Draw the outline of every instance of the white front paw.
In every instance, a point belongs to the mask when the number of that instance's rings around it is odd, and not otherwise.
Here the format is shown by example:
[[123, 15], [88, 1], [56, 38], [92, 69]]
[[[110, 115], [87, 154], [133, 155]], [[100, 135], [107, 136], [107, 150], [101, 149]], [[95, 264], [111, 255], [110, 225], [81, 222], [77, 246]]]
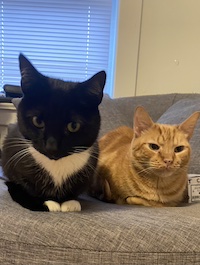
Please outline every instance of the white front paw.
[[47, 200], [49, 201], [45, 201], [44, 204], [45, 205], [47, 206], [50, 212], [56, 212], [61, 211], [61, 207], [59, 203], [51, 200]]
[[72, 212], [81, 211], [81, 206], [79, 202], [79, 201], [74, 200], [70, 200], [70, 201], [63, 202], [61, 205], [61, 211], [64, 212]]

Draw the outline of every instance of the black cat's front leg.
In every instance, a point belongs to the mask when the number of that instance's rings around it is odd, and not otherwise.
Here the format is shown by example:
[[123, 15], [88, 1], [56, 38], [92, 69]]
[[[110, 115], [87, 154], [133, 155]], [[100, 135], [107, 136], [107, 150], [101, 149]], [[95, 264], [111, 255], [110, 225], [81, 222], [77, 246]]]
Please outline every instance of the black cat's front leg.
[[40, 211], [61, 212], [74, 212], [81, 211], [81, 207], [80, 203], [76, 200], [70, 200], [62, 202], [61, 204], [57, 202], [52, 200], [48, 200], [44, 201], [44, 199], [41, 199], [37, 197], [32, 196], [25, 191], [21, 185], [8, 181], [7, 180], [6, 184], [11, 197], [14, 201], [18, 203], [23, 207], [33, 211]]
[[25, 191], [21, 185], [8, 181], [7, 180], [6, 184], [11, 197], [14, 201], [18, 203], [25, 208], [26, 208], [33, 211], [49, 211], [49, 208], [44, 204], [44, 200], [40, 199], [41, 198], [34, 197], [29, 194]]

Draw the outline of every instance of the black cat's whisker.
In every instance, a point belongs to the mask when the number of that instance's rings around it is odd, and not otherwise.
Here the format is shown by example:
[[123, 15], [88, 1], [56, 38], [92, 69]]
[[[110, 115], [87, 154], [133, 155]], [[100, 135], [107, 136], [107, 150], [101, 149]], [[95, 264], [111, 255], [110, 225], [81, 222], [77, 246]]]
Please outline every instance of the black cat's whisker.
[[[17, 142], [20, 143], [24, 144], [22, 143], [31, 144], [31, 141], [27, 140], [23, 140], [18, 138], [13, 138], [15, 139], [11, 139], [10, 138], [9, 143]], [[4, 142], [4, 144], [8, 144], [8, 142]]]
[[9, 141], [11, 141], [15, 140], [23, 142], [27, 142], [31, 143], [31, 140], [30, 140], [23, 138], [15, 137], [11, 137], [13, 138], [9, 138]]
[[4, 142], [3, 147], [4, 149], [8, 148], [17, 147], [24, 147], [24, 146], [26, 147], [31, 145], [31, 141], [21, 141], [17, 138], [13, 140], [12, 138], [9, 142]]
[[[90, 163], [88, 163], [88, 165], [92, 170], [96, 171], [96, 166], [94, 166]], [[98, 156], [90, 154], [90, 158], [94, 158], [94, 159], [98, 160]], [[98, 161], [97, 162], [98, 164]]]
[[[88, 165], [93, 171], [96, 170], [96, 167], [91, 165], [89, 162]], [[80, 157], [78, 158], [82, 161], [83, 161], [85, 160]], [[90, 157], [92, 157], [91, 154]], [[96, 158], [95, 155], [94, 158]]]
[[[13, 164], [14, 169], [20, 161], [25, 157], [29, 155], [29, 153], [27, 152], [25, 152], [19, 156], [17, 160], [17, 158], [15, 159], [16, 161], [14, 165]], [[14, 161], [13, 162], [14, 164]], [[27, 165], [26, 166], [27, 168]]]
[[12, 156], [11, 157], [6, 163], [4, 167], [6, 168], [7, 166], [12, 165], [12, 162], [13, 164], [15, 160], [20, 158], [20, 160], [18, 162], [26, 155], [30, 154], [29, 153], [27, 149], [23, 149], [19, 151]]
[[[71, 154], [75, 153], [79, 153], [83, 151], [85, 151], [89, 149], [88, 147], [75, 147], [73, 152], [69, 153]], [[99, 152], [97, 150], [96, 153], [93, 149], [91, 154], [90, 152], [90, 157], [92, 157], [97, 159], [98, 157]]]
[[24, 147], [25, 146], [26, 148], [27, 146], [27, 144], [24, 144], [25, 145], [23, 146], [23, 144], [7, 144], [9, 145], [5, 145], [4, 148], [4, 150], [7, 150], [11, 148], [17, 147], [21, 148], [20, 147]]
[[[92, 172], [96, 172], [97, 171], [96, 167], [95, 167], [90, 164], [88, 164], [88, 167], [94, 171]], [[90, 174], [87, 175], [91, 175], [91, 171]], [[89, 168], [88, 171], [89, 173]]]
[[28, 151], [22, 150], [20, 152], [19, 150], [16, 154], [12, 156], [10, 160], [8, 160], [8, 163], [11, 165], [17, 160], [18, 163], [24, 156], [28, 155]]
[[[85, 151], [90, 149], [91, 147], [80, 146], [76, 146], [72, 149], [75, 151]], [[97, 153], [98, 153], [98, 151], [92, 150], [92, 152]]]
[[[96, 167], [94, 166], [90, 163], [88, 163], [88, 167], [91, 169], [93, 169], [91, 170], [96, 172]], [[91, 157], [97, 159], [98, 159], [98, 157], [94, 155], [90, 154], [90, 159]], [[82, 161], [84, 161], [84, 159], [80, 157], [78, 158]], [[88, 169], [89, 174], [88, 172], [88, 175], [91, 175], [91, 171], [90, 173]], [[77, 152], [72, 153], [74, 152], [69, 153], [72, 154], [76, 153]]]
[[89, 147], [83, 146], [76, 146], [72, 149], [77, 150], [85, 150], [89, 149]]

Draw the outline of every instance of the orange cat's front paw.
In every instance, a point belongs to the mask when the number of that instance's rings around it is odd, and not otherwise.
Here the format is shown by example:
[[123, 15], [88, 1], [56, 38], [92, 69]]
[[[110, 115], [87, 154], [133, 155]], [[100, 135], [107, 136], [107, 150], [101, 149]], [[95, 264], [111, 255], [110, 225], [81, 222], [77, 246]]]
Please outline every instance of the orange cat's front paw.
[[138, 205], [142, 205], [147, 206], [147, 201], [144, 199], [137, 197], [128, 197], [126, 200], [127, 204], [134, 205], [134, 204]]
[[137, 197], [128, 197], [126, 200], [127, 204], [134, 205], [134, 204], [137, 205], [150, 206], [161, 207], [165, 206], [160, 202], [152, 201], [149, 201], [143, 198]]

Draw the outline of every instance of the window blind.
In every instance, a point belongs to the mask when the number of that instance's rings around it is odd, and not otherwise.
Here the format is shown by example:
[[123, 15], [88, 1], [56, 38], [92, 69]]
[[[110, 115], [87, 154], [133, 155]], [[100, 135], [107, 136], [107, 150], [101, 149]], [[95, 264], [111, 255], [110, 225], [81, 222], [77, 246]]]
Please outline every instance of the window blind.
[[114, 42], [111, 37], [111, 28], [113, 16], [113, 0], [107, 0], [37, 0], [33, 1], [21, 0], [3, 0], [1, 3], [1, 55], [0, 61], [1, 65], [1, 78], [0, 83], [1, 89], [6, 84], [20, 85], [20, 75], [18, 63], [18, 57], [20, 52], [27, 56], [36, 68], [45, 75], [62, 79], [68, 81], [83, 81], [90, 77], [97, 72], [103, 70], [107, 71], [108, 75], [107, 87], [105, 92], [109, 94], [111, 74], [109, 77], [110, 65], [109, 66], [110, 56], [114, 46]]

